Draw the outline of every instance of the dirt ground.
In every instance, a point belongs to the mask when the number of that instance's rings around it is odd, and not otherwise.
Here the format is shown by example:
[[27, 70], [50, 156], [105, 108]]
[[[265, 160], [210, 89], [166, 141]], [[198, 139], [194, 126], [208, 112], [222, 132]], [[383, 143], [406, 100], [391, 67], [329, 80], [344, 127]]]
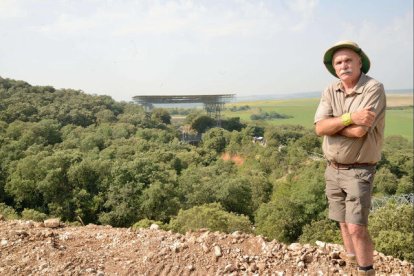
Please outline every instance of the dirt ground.
[[225, 161], [231, 160], [232, 161], [237, 165], [239, 166], [243, 164], [244, 162], [244, 157], [243, 159], [240, 155], [234, 154], [236, 155], [232, 155], [228, 153], [223, 153], [225, 154], [222, 154], [221, 158]]
[[389, 107], [393, 107], [412, 106], [413, 104], [413, 95], [411, 94], [388, 94], [387, 97], [387, 106]]
[[[172, 275], [355, 275], [355, 268], [339, 257], [342, 246], [320, 242], [314, 245], [286, 244], [266, 240], [260, 236], [249, 235], [237, 232], [230, 234], [200, 230], [196, 232], [189, 232], [184, 235], [164, 231], [153, 225], [148, 229], [136, 230], [106, 226], [89, 225], [81, 227], [70, 227], [56, 221], [41, 223], [29, 221], [4, 221], [0, 222], [0, 275]], [[414, 275], [414, 267], [411, 263], [375, 252], [375, 265], [378, 275]]]

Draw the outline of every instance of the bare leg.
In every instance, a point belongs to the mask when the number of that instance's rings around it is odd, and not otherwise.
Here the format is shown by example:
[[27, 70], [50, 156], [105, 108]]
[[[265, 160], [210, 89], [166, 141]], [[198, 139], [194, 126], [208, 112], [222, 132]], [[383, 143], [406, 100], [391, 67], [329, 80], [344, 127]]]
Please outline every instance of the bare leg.
[[363, 225], [359, 225], [355, 224], [347, 223], [346, 226], [352, 240], [353, 247], [355, 250], [357, 261], [359, 266], [366, 266], [373, 265], [373, 249], [374, 247], [370, 236], [367, 227]]
[[348, 255], [349, 254], [355, 254], [355, 250], [354, 248], [353, 241], [350, 234], [346, 223], [345, 222], [341, 222], [340, 224], [340, 228], [343, 241], [345, 249]]

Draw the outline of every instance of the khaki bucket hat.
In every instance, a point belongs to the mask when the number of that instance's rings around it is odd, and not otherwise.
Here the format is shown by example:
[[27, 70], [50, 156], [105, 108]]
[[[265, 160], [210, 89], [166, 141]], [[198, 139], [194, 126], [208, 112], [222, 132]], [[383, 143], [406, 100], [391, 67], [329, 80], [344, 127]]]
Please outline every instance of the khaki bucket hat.
[[358, 54], [361, 58], [362, 66], [361, 70], [363, 73], [367, 73], [369, 71], [370, 67], [370, 61], [368, 57], [362, 50], [358, 45], [358, 44], [352, 41], [346, 40], [338, 42], [333, 46], [331, 47], [325, 52], [323, 59], [323, 61], [326, 67], [331, 74], [338, 78], [338, 77], [335, 72], [335, 70], [332, 64], [333, 57], [336, 51], [343, 48], [348, 48], [352, 50]]

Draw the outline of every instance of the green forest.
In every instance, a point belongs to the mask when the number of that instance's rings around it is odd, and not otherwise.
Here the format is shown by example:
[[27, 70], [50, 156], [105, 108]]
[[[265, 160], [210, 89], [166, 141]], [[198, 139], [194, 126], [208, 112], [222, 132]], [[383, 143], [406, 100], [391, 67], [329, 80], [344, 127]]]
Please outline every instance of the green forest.
[[[33, 86], [26, 82], [0, 77], [0, 214], [7, 219], [20, 219], [42, 220], [53, 216], [73, 225], [100, 224], [118, 227], [146, 227], [153, 223], [159, 224], [161, 228], [179, 232], [203, 228], [231, 233], [236, 230], [260, 235], [286, 243], [294, 242], [311, 243], [317, 240], [340, 243], [339, 229], [335, 223], [326, 219], [327, 204], [324, 192], [324, 172], [326, 164], [321, 155], [321, 138], [315, 135], [314, 130], [300, 125], [275, 125], [259, 119], [245, 122], [237, 118], [223, 118], [221, 127], [216, 127], [216, 122], [199, 110], [180, 112], [186, 118], [177, 123], [172, 120], [172, 109], [155, 108], [151, 114], [146, 114], [142, 107], [133, 102], [117, 102], [108, 96], [90, 95], [78, 90], [68, 89], [56, 89], [51, 86]], [[378, 251], [400, 258], [413, 261], [413, 210], [411, 205], [397, 205], [392, 202], [370, 214], [370, 230]], [[413, 193], [413, 143], [400, 136], [387, 136], [385, 142], [382, 159], [378, 165], [374, 191], [375, 197]], [[194, 144], [182, 141], [182, 129], [193, 134], [202, 134], [201, 142]], [[253, 137], [263, 136], [266, 143], [253, 143]]]

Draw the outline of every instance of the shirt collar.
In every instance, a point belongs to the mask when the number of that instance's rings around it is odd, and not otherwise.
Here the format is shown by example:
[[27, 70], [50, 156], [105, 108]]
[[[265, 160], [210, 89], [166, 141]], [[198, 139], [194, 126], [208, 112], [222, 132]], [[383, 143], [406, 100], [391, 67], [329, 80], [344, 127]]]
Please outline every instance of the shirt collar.
[[[350, 95], [355, 94], [353, 93], [361, 94], [363, 91], [363, 85], [368, 81], [368, 77], [362, 72], [361, 73], [360, 78], [355, 86], [353, 91]], [[336, 85], [336, 90], [334, 91], [340, 92], [344, 92], [345, 90], [341, 81], [339, 80]]]

